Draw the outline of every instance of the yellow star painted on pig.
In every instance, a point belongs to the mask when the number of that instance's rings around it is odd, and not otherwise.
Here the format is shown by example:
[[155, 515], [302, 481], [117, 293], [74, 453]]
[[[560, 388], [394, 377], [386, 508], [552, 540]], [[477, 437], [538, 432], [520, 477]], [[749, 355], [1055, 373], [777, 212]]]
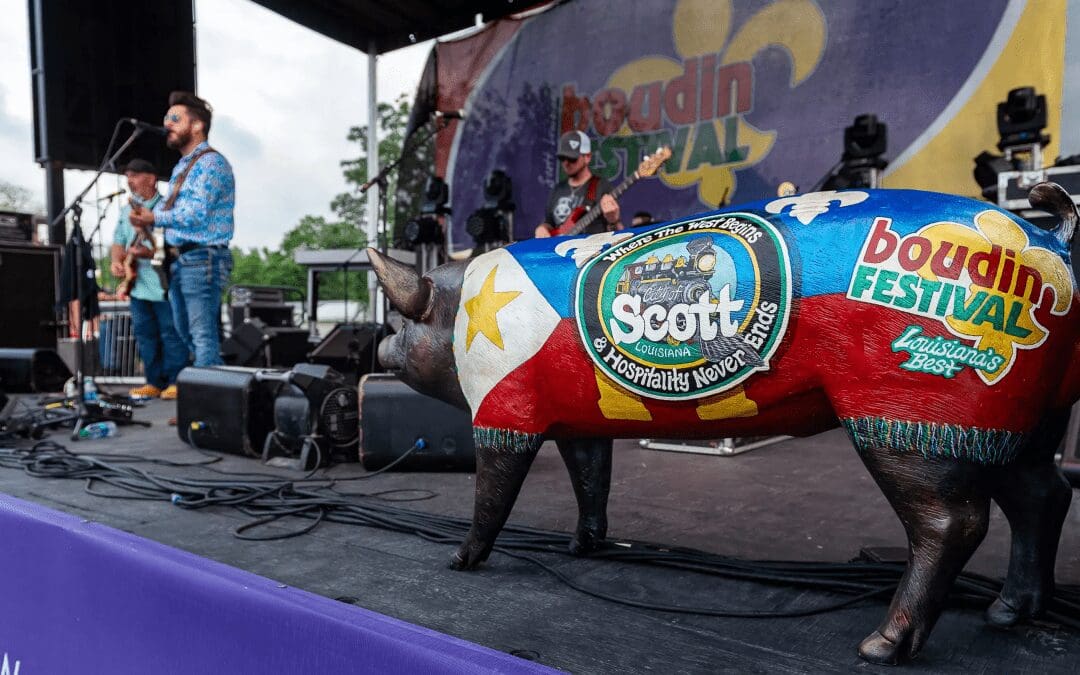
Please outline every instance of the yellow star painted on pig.
[[[1015, 254], [1014, 276], [1003, 291], [998, 289], [1004, 273], [999, 268], [990, 287], [971, 285], [967, 288], [965, 302], [976, 302], [978, 293], [985, 293], [984, 308], [965, 320], [953, 315], [945, 317], [945, 324], [956, 336], [975, 339], [975, 347], [981, 350], [992, 348], [1005, 359], [1000, 368], [992, 373], [976, 370], [985, 383], [993, 383], [1009, 372], [1014, 361], [1016, 349], [1032, 349], [1042, 344], [1048, 335], [1046, 328], [1039, 323], [1035, 312], [1037, 305], [1043, 303], [1047, 288], [1053, 293], [1051, 313], [1062, 315], [1069, 310], [1073, 293], [1072, 276], [1060, 257], [1047, 249], [1031, 245], [1026, 233], [1011, 218], [1000, 212], [988, 209], [977, 215], [974, 220], [977, 230], [954, 223], [943, 222], [931, 225], [918, 232], [932, 242], [935, 250], [945, 241], [955, 247], [968, 247], [968, 255], [992, 252], [994, 244]], [[1031, 267], [1042, 277], [1043, 289], [1033, 302], [1026, 288], [1016, 289], [1016, 273], [1021, 266]], [[999, 306], [1003, 315], [995, 318], [1003, 321], [1013, 303], [1021, 306], [1011, 333], [995, 328], [992, 321], [986, 321], [987, 314]], [[919, 271], [920, 276], [933, 281], [937, 277], [928, 261]]]
[[[680, 0], [673, 13], [672, 34], [676, 52], [682, 60], [719, 53], [721, 66], [742, 62], [750, 62], [756, 54], [770, 47], [777, 47], [785, 51], [791, 58], [790, 87], [798, 85], [814, 71], [824, 52], [826, 38], [825, 21], [820, 9], [810, 0], [778, 0], [748, 19], [730, 39], [732, 9], [731, 0]], [[730, 148], [723, 164], [718, 166], [703, 161], [689, 168], [699, 129], [688, 132], [681, 152], [657, 175], [670, 187], [685, 188], [697, 183], [699, 200], [704, 204], [717, 205], [730, 200], [736, 189], [735, 171], [754, 165], [766, 157], [775, 142], [776, 132], [756, 129], [740, 113], [735, 124], [738, 149]], [[672, 80], [682, 74], [683, 62], [667, 57], [650, 56], [633, 61], [613, 73], [606, 86], [631, 92], [639, 84]], [[723, 117], [732, 111], [718, 111], [711, 130], [717, 140], [727, 138]], [[631, 135], [629, 125], [625, 121], [617, 135]]]
[[470, 349], [473, 341], [477, 334], [482, 334], [496, 346], [500, 349], [504, 349], [503, 339], [497, 322], [496, 313], [520, 295], [521, 291], [496, 291], [494, 287], [498, 266], [496, 265], [490, 271], [484, 281], [478, 294], [464, 303], [464, 307], [469, 317], [467, 326], [466, 345], [466, 352]]

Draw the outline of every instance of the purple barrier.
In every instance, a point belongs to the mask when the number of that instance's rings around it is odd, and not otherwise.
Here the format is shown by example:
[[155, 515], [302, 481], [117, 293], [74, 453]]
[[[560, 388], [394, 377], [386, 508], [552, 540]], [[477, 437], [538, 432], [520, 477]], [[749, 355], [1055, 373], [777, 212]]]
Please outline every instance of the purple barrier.
[[0, 670], [13, 675], [35, 673], [418, 673], [553, 672], [548, 668], [395, 619], [303, 591], [139, 537], [0, 494]]

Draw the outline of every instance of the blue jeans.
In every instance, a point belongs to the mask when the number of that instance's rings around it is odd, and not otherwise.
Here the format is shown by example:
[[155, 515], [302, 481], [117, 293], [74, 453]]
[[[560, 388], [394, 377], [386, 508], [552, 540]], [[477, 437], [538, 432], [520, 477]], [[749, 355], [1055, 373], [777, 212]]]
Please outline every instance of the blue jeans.
[[194, 366], [211, 366], [224, 364], [220, 354], [220, 331], [221, 297], [230, 277], [233, 264], [231, 251], [226, 248], [198, 248], [183, 254], [172, 264], [169, 296], [177, 331], [195, 357]]
[[142, 362], [147, 383], [159, 388], [164, 388], [175, 383], [178, 372], [186, 366], [189, 358], [189, 350], [177, 332], [174, 325], [172, 308], [169, 303], [164, 301], [154, 302], [132, 298], [130, 304], [133, 330]]

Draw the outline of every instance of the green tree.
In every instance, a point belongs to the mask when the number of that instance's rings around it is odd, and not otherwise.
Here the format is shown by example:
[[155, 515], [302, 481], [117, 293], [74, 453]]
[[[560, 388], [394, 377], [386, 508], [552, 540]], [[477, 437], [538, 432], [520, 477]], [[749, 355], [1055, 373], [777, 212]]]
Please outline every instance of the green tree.
[[[321, 249], [342, 248], [357, 249], [366, 245], [367, 202], [368, 194], [360, 194], [360, 187], [368, 180], [367, 163], [368, 126], [352, 126], [347, 133], [347, 140], [358, 145], [358, 157], [340, 161], [347, 189], [333, 197], [329, 205], [335, 216], [332, 221], [320, 216], [305, 215], [299, 223], [285, 234], [279, 250], [274, 251], [267, 248], [244, 250], [234, 248], [233, 284], [294, 286], [306, 292], [306, 271], [294, 262], [294, 254], [298, 248]], [[403, 95], [392, 104], [380, 102], [378, 109], [380, 167], [398, 158], [410, 110], [407, 98]], [[366, 273], [352, 272], [320, 275], [320, 297], [329, 300], [349, 298], [366, 304], [368, 299]], [[391, 175], [388, 194], [395, 195], [396, 175]], [[393, 214], [392, 207], [388, 216], [392, 228]]]
[[36, 212], [41, 210], [39, 206], [35, 201], [31, 191], [23, 187], [13, 184], [9, 182], [0, 180], [0, 209], [24, 212]]

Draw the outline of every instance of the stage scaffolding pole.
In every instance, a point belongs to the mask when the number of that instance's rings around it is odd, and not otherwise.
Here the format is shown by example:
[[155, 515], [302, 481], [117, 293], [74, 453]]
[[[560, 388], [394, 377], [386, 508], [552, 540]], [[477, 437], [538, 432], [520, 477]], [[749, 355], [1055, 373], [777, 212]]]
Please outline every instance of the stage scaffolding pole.
[[[375, 39], [370, 42], [368, 54], [368, 101], [367, 174], [369, 179], [379, 174], [377, 91], [377, 65], [378, 51]], [[367, 244], [382, 249], [378, 237], [380, 196], [381, 186], [375, 184], [367, 193]], [[378, 283], [374, 274], [368, 273], [368, 315], [371, 321], [378, 322], [384, 321], [383, 312], [383, 304], [380, 299]]]

